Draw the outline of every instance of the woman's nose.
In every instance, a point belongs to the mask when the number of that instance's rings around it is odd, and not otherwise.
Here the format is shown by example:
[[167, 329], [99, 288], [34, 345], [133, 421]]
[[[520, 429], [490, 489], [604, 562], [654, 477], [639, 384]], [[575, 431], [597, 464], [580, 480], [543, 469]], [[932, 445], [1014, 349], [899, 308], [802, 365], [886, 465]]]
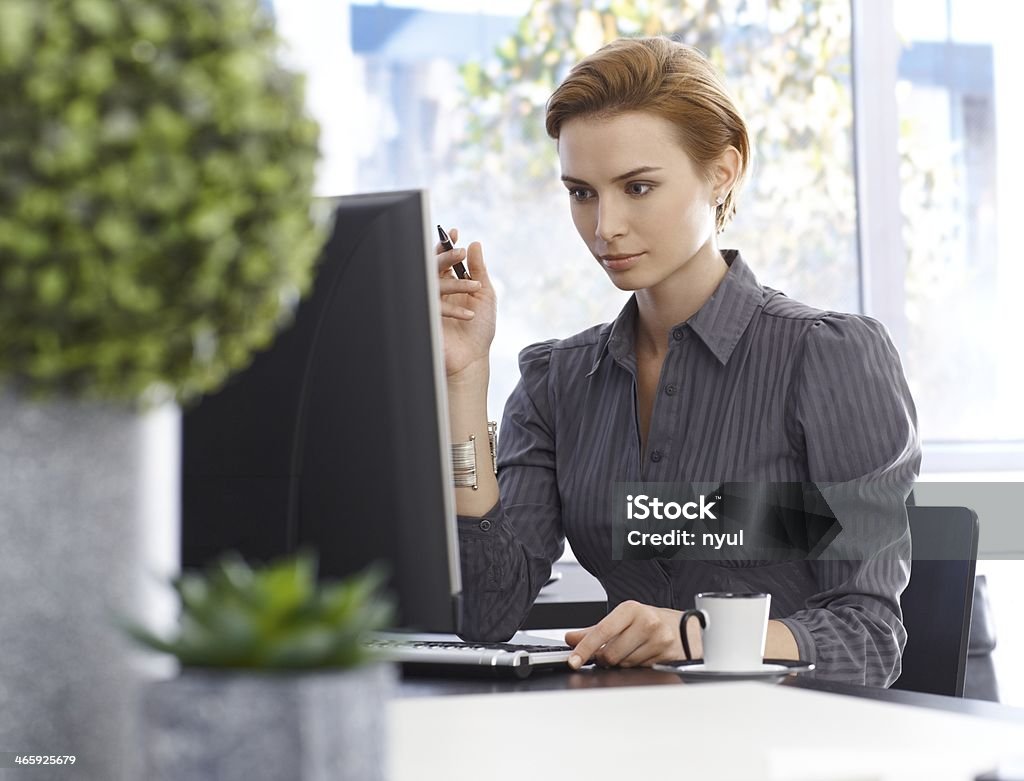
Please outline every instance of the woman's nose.
[[608, 243], [626, 233], [626, 224], [623, 211], [606, 202], [598, 205], [597, 223], [595, 233], [597, 238], [603, 242]]

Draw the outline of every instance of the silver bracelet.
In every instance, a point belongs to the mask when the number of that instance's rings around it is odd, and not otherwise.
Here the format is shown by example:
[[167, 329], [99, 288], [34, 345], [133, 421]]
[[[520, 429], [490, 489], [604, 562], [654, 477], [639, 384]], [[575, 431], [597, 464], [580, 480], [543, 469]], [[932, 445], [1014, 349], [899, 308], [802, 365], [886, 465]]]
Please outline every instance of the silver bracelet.
[[475, 435], [470, 435], [469, 442], [457, 443], [451, 445], [453, 475], [455, 487], [470, 487], [474, 490], [478, 490], [475, 443]]
[[[451, 444], [451, 452], [454, 482], [455, 487], [471, 487], [474, 491], [478, 489], [475, 436], [471, 434], [468, 442]], [[492, 472], [497, 475], [497, 423], [493, 421], [487, 421], [487, 430]]]

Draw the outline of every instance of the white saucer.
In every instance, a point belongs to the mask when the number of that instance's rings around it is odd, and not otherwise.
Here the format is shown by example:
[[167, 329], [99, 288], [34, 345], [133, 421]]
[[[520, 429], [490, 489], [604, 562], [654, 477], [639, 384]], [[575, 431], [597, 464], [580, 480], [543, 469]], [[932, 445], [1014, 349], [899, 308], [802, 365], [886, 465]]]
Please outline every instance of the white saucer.
[[655, 664], [654, 669], [679, 674], [684, 680], [705, 681], [770, 680], [780, 680], [789, 675], [815, 670], [814, 664], [803, 661], [768, 659], [758, 668], [742, 671], [709, 670], [702, 661], [680, 661]]

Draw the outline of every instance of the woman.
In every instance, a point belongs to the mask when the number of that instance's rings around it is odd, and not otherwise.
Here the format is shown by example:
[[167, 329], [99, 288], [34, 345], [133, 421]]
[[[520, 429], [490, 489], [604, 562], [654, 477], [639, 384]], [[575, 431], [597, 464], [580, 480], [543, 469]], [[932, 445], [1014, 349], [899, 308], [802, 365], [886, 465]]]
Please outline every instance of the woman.
[[[488, 467], [486, 395], [497, 305], [479, 243], [439, 254], [446, 363], [466, 606], [464, 635], [504, 640], [518, 628], [568, 538], [580, 562], [604, 584], [611, 610], [599, 624], [565, 636], [577, 653], [570, 662], [636, 666], [683, 657], [678, 620], [698, 591], [765, 591], [773, 594], [765, 657], [815, 661], [820, 676], [884, 686], [898, 678], [905, 638], [898, 598], [909, 579], [909, 539], [903, 505], [920, 465], [914, 407], [895, 351], [883, 327], [866, 317], [816, 310], [760, 285], [737, 250], [719, 250], [717, 236], [736, 211], [736, 192], [751, 162], [745, 124], [708, 61], [692, 48], [662, 38], [618, 40], [580, 62], [549, 99], [545, 126], [556, 145], [574, 224], [595, 260], [618, 288], [634, 293], [616, 320], [565, 339], [531, 345], [520, 354], [521, 380], [505, 406], [497, 478]], [[609, 485], [641, 481], [770, 481], [839, 485], [861, 500], [843, 525], [889, 518], [888, 533], [866, 541], [869, 556], [844, 555], [835, 560], [759, 564], [664, 560], [616, 561], [611, 557]], [[472, 280], [457, 278], [451, 267], [465, 258]], [[697, 657], [702, 646], [694, 621], [687, 634]]]

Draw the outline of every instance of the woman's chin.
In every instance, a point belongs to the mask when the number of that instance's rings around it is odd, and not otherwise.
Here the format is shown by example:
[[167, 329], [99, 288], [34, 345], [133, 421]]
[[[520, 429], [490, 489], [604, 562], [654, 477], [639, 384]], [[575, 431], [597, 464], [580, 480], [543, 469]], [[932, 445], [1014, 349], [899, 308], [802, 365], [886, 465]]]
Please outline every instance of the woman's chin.
[[644, 288], [648, 286], [641, 275], [624, 273], [608, 272], [607, 275], [611, 282], [619, 289], [626, 292], [633, 292]]

